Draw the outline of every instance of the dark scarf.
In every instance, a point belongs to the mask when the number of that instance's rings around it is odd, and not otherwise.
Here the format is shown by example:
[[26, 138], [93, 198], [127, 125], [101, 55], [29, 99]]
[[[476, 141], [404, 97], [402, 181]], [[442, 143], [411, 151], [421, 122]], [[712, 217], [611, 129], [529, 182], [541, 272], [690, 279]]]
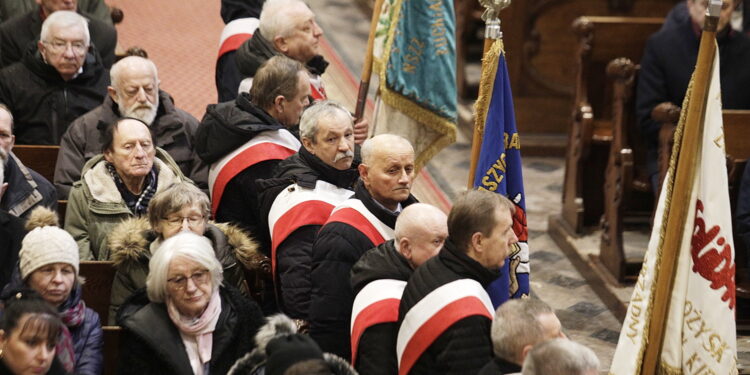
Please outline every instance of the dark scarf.
[[140, 194], [136, 195], [129, 191], [111, 163], [107, 162], [106, 166], [129, 210], [136, 216], [140, 216], [146, 213], [149, 203], [157, 189], [158, 177], [155, 166], [152, 166], [152, 168], [145, 180], [145, 185]]

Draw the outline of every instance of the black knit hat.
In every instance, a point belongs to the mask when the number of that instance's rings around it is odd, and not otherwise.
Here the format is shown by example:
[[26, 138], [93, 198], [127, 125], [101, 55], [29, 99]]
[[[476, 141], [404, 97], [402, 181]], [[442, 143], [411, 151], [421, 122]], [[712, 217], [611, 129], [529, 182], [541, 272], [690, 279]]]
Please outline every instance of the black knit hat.
[[275, 338], [268, 342], [266, 349], [267, 358], [266, 371], [266, 375], [281, 375], [290, 367], [300, 362], [313, 359], [323, 359], [323, 353], [317, 343], [308, 336], [300, 334], [292, 334]]

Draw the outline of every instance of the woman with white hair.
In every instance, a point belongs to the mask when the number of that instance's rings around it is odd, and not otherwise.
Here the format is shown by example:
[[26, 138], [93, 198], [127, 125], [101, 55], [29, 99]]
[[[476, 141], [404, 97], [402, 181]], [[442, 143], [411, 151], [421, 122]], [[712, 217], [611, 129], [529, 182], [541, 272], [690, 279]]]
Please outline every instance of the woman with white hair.
[[139, 293], [135, 295], [125, 303], [118, 316], [118, 322], [124, 329], [121, 347], [128, 349], [121, 352], [118, 374], [225, 374], [236, 360], [254, 347], [253, 338], [257, 330], [265, 322], [258, 305], [243, 296], [234, 287], [222, 285], [222, 268], [208, 239], [191, 232], [182, 232], [164, 241], [157, 252], [151, 257], [146, 284], [146, 292], [150, 303], [139, 306]]

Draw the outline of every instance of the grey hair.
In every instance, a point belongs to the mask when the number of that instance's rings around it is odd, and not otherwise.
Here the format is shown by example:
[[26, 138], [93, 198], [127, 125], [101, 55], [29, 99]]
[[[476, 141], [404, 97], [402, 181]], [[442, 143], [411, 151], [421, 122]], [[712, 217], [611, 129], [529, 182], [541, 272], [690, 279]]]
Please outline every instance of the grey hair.
[[118, 61], [111, 67], [110, 74], [111, 86], [117, 89], [120, 89], [122, 71], [128, 67], [133, 68], [145, 65], [153, 74], [153, 77], [157, 86], [159, 81], [157, 68], [155, 64], [152, 60], [138, 56], [128, 56]]
[[584, 375], [593, 372], [598, 373], [600, 363], [596, 355], [590, 348], [567, 339], [552, 339], [544, 342], [534, 347], [524, 361], [522, 375]]
[[172, 184], [163, 190], [154, 195], [149, 203], [148, 210], [148, 217], [151, 228], [156, 229], [159, 223], [166, 219], [168, 215], [178, 212], [184, 207], [189, 206], [197, 206], [206, 221], [210, 216], [210, 201], [207, 195], [189, 181], [181, 181]]
[[353, 118], [349, 111], [340, 104], [329, 100], [316, 102], [305, 110], [301, 116], [299, 130], [301, 139], [309, 139], [314, 143], [318, 128], [318, 125], [321, 119], [331, 119], [341, 117], [345, 117], [350, 123], [353, 128]]
[[522, 361], [522, 350], [527, 345], [534, 346], [544, 341], [544, 331], [538, 319], [541, 314], [554, 314], [552, 308], [541, 300], [528, 298], [529, 299], [513, 299], [506, 302], [497, 309], [491, 328], [491, 336], [494, 354], [500, 358], [518, 363]]
[[90, 35], [88, 25], [88, 21], [84, 17], [73, 11], [61, 11], [56, 11], [47, 17], [42, 25], [40, 36], [40, 41], [49, 41], [51, 29], [53, 25], [64, 28], [75, 26], [79, 26], [83, 29], [84, 35], [84, 42], [88, 47], [90, 43]]
[[275, 37], [280, 36], [285, 37], [289, 35], [294, 29], [296, 25], [290, 23], [286, 15], [286, 11], [293, 5], [300, 3], [306, 6], [308, 5], [302, 0], [266, 0], [263, 5], [259, 19], [259, 28], [262, 34], [268, 41], [272, 42]]
[[399, 143], [406, 145], [413, 150], [412, 142], [401, 136], [393, 134], [380, 134], [366, 140], [362, 145], [360, 150], [361, 154], [362, 164], [368, 165], [372, 164], [372, 157], [376, 150], [385, 149], [382, 145], [384, 143], [391, 145]]
[[160, 303], [166, 302], [168, 295], [167, 281], [170, 265], [175, 258], [182, 257], [198, 263], [210, 272], [213, 288], [215, 294], [223, 280], [222, 267], [217, 259], [211, 243], [208, 238], [189, 232], [181, 232], [163, 242], [153, 255], [149, 263], [149, 271], [146, 282], [147, 294], [150, 301]]
[[15, 133], [14, 132], [14, 117], [9, 107], [6, 105], [2, 103], [0, 103], [0, 110], [3, 110], [7, 112], [9, 116], [10, 120], [11, 130], [11, 134]]

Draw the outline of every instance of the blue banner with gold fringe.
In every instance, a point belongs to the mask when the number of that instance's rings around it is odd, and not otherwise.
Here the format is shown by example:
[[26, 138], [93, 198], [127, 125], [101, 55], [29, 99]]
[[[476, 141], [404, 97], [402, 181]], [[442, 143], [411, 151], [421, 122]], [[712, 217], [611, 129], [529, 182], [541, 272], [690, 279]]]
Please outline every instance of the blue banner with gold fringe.
[[502, 41], [498, 40], [492, 46], [484, 58], [479, 97], [475, 105], [476, 125], [482, 127], [484, 135], [473, 184], [475, 188], [488, 190], [505, 196], [514, 203], [513, 228], [519, 240], [503, 267], [501, 277], [487, 288], [495, 308], [510, 298], [518, 298], [529, 295], [529, 257], [528, 234], [519, 137], [516, 127], [512, 95]]

